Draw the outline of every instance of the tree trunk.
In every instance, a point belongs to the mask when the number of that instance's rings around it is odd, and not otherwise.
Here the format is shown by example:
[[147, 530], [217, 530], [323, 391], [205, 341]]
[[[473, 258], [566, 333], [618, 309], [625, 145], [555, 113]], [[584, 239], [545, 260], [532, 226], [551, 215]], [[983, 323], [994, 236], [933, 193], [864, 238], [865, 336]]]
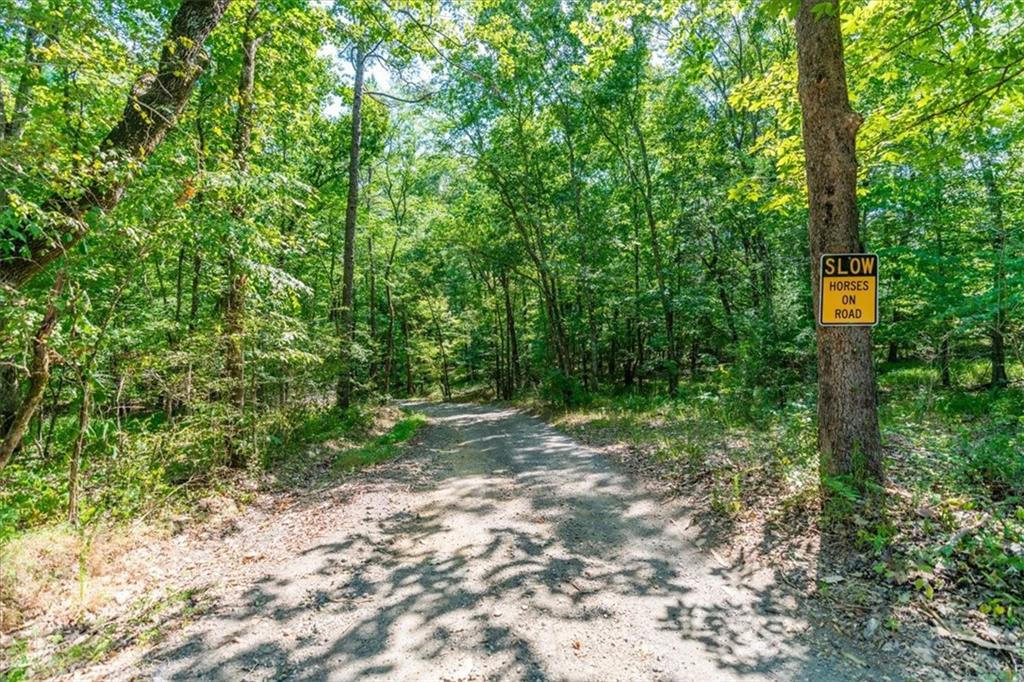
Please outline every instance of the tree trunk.
[[[253, 101], [256, 69], [256, 53], [261, 38], [255, 34], [255, 24], [259, 15], [259, 8], [255, 6], [248, 12], [242, 34], [242, 62], [237, 93], [238, 101], [233, 139], [233, 156], [239, 174], [245, 174], [248, 168], [248, 156], [251, 145], [254, 105]], [[237, 205], [236, 212], [242, 210]]]
[[[190, 337], [195, 331], [200, 300], [199, 295], [200, 278], [202, 263], [202, 255], [200, 249], [200, 240], [194, 235], [192, 239], [192, 266], [189, 315], [187, 327], [187, 333]], [[195, 119], [195, 124], [197, 136], [197, 151], [196, 158], [197, 176], [201, 183], [206, 172], [207, 157], [206, 144], [206, 135], [203, 120], [204, 102], [201, 88], [198, 110]], [[205, 199], [205, 192], [199, 191], [196, 196], [196, 207], [203, 207]]]
[[988, 158], [983, 158], [982, 165], [983, 179], [986, 189], [991, 220], [993, 259], [993, 290], [995, 301], [990, 333], [991, 369], [991, 386], [1002, 387], [1007, 385], [1008, 381], [1006, 370], [1005, 343], [1004, 338], [1005, 316], [1006, 243], [1006, 231], [1003, 212], [1003, 198], [995, 177], [991, 162]]
[[[229, 467], [242, 468], [246, 463], [243, 448], [239, 447], [246, 395], [244, 346], [245, 324], [245, 300], [248, 275], [240, 270], [235, 253], [229, 253], [227, 265], [228, 289], [225, 296], [224, 315], [224, 369], [228, 387], [228, 400], [231, 408], [225, 430], [225, 443]], [[247, 15], [242, 38], [242, 66], [239, 80], [233, 155], [237, 173], [243, 178], [248, 169], [248, 155], [251, 145], [253, 122], [256, 53], [260, 39], [255, 33], [255, 23], [258, 17], [258, 7], [254, 6]], [[231, 212], [235, 221], [243, 221], [247, 215], [243, 201], [236, 201]]]
[[238, 445], [240, 434], [240, 423], [244, 414], [245, 400], [244, 327], [244, 294], [248, 276], [236, 271], [233, 258], [229, 264], [228, 278], [229, 286], [225, 297], [224, 314], [224, 334], [222, 340], [224, 355], [224, 373], [228, 386], [227, 397], [230, 408], [225, 427], [225, 446], [229, 466], [236, 468], [245, 467], [245, 457]]
[[598, 334], [596, 318], [594, 306], [594, 296], [593, 291], [588, 288], [587, 295], [588, 348], [590, 368], [590, 372], [593, 378], [592, 390], [598, 390], [599, 384], [599, 363], [598, 340]]
[[[371, 349], [369, 371], [369, 380], [371, 385], [375, 384], [377, 379], [377, 336], [378, 330], [377, 325], [376, 275], [373, 248], [373, 235], [367, 234], [367, 253], [369, 288], [369, 299], [368, 303], [370, 331], [370, 343]], [[369, 215], [369, 198], [367, 204], [367, 212]]]
[[514, 312], [512, 303], [508, 275], [503, 272], [500, 276], [500, 282], [503, 290], [508, 342], [508, 351], [510, 356], [508, 366], [509, 398], [513, 394], [520, 384], [521, 378], [520, 360]]
[[38, 35], [37, 29], [27, 26], [24, 41], [24, 61], [14, 100], [14, 109], [9, 120], [4, 123], [3, 137], [16, 140], [21, 137], [28, 120], [28, 112], [31, 99], [32, 89], [39, 77], [40, 73], [38, 57], [34, 54]]
[[192, 277], [191, 286], [190, 309], [188, 328], [188, 333], [191, 334], [195, 331], [200, 300], [199, 299], [199, 289], [202, 257], [199, 251], [198, 243], [194, 247], [192, 263]]
[[[393, 239], [384, 274], [384, 282], [388, 317], [386, 337], [385, 366], [383, 385], [385, 393], [390, 393], [393, 381], [395, 341], [394, 333], [396, 313], [391, 281], [391, 276], [398, 244], [398, 234]], [[400, 224], [400, 218], [395, 222]]]
[[86, 375], [81, 378], [82, 393], [78, 417], [78, 430], [72, 454], [69, 468], [68, 507], [68, 522], [73, 525], [77, 525], [79, 513], [79, 478], [82, 456], [86, 440], [91, 406], [91, 391], [89, 379]]
[[755, 233], [753, 239], [755, 250], [758, 256], [762, 291], [763, 295], [763, 315], [770, 329], [774, 329], [774, 269], [771, 251], [762, 232], [760, 230]]
[[[653, 203], [651, 198], [644, 192], [644, 207], [650, 234], [660, 301], [662, 306], [666, 341], [666, 365], [669, 396], [676, 397], [678, 386], [678, 369], [677, 347], [675, 335], [675, 312], [671, 299], [661, 246], [657, 221], [653, 211]], [[644, 173], [649, 176], [646, 158], [646, 151], [644, 151]], [[650, 178], [646, 182], [650, 186]]]
[[208, 35], [217, 26], [230, 0], [182, 0], [164, 41], [156, 75], [146, 74], [136, 82], [120, 119], [101, 144], [99, 149], [108, 156], [119, 160], [79, 195], [72, 197], [53, 195], [44, 202], [44, 209], [60, 217], [48, 232], [51, 236], [29, 236], [13, 252], [26, 254], [0, 260], [0, 283], [19, 288], [77, 243], [88, 231], [85, 215], [93, 209], [109, 211], [119, 203], [135, 169], [141, 166], [174, 125], [178, 116], [186, 104], [207, 59], [203, 46]]
[[701, 257], [708, 273], [715, 282], [717, 293], [722, 306], [731, 341], [735, 343], [739, 340], [734, 318], [732, 304], [728, 295], [727, 289], [722, 270], [719, 266], [720, 261], [719, 240], [712, 231], [711, 235], [712, 247], [712, 253], [710, 257]]
[[[889, 341], [886, 361], [889, 363], [898, 363], [900, 358], [899, 351], [899, 340], [894, 337]], [[892, 320], [894, 327], [901, 321], [901, 317], [899, 309], [894, 304], [893, 309]], [[899, 278], [894, 275], [894, 288]]]
[[179, 336], [183, 298], [183, 275], [186, 252], [184, 244], [178, 248], [179, 250], [177, 261], [175, 281], [175, 294], [174, 335], [176, 339]]
[[[936, 217], [934, 233], [934, 239], [940, 265], [937, 273], [939, 294], [940, 301], [946, 302], [948, 295], [947, 278], [943, 270], [946, 258], [946, 251], [943, 237], [942, 216], [946, 214], [943, 210], [945, 185], [940, 175], [934, 210]], [[939, 355], [941, 383], [944, 388], [949, 388], [951, 384], [950, 362], [951, 358], [951, 327], [947, 322], [941, 336]]]
[[613, 307], [611, 324], [610, 345], [607, 357], [607, 376], [613, 380], [617, 370], [617, 366], [619, 351], [619, 309], [617, 305]]
[[[43, 440], [41, 455], [44, 461], [48, 461], [50, 457], [54, 433], [57, 420], [59, 415], [57, 408], [65, 380], [65, 373], [61, 373], [60, 377], [55, 388], [51, 384], [48, 388], [50, 396], [49, 422], [47, 428], [46, 434]], [[41, 414], [40, 418], [47, 412], [45, 408]]]
[[58, 315], [57, 302], [64, 285], [65, 275], [62, 271], [57, 277], [50, 293], [50, 300], [33, 342], [33, 354], [29, 380], [29, 388], [26, 396], [15, 413], [0, 445], [0, 472], [4, 469], [21, 442], [32, 418], [43, 398], [50, 375], [50, 352], [48, 341], [57, 321]]
[[17, 412], [19, 400], [19, 391], [17, 371], [13, 362], [5, 360], [0, 366], [0, 434], [6, 434]]
[[943, 337], [940, 347], [940, 362], [941, 384], [945, 389], [951, 387], [950, 364], [950, 343], [948, 337]]
[[[855, 137], [862, 120], [849, 106], [839, 18], [839, 2], [827, 7], [817, 0], [802, 0], [796, 23], [800, 99], [809, 207], [809, 236], [814, 307], [817, 311], [819, 292], [819, 260], [822, 253], [846, 253], [862, 251], [858, 233], [858, 213], [856, 201], [857, 163], [855, 153]], [[829, 478], [848, 477], [855, 486], [864, 489], [884, 481], [870, 327], [830, 327], [816, 326], [818, 366], [818, 443], [823, 497], [829, 497]]]
[[558, 365], [561, 373], [566, 377], [571, 377], [573, 369], [564, 321], [562, 313], [562, 306], [558, 292], [558, 285], [557, 280], [545, 266], [542, 280], [547, 282], [546, 295], [552, 327], [552, 331]]
[[641, 355], [641, 342], [639, 322], [641, 318], [640, 301], [640, 285], [639, 220], [636, 214], [637, 210], [635, 202], [633, 202], [633, 218], [634, 232], [632, 261], [633, 267], [633, 281], [632, 304], [627, 321], [627, 333], [629, 344], [628, 358], [624, 364], [624, 372], [623, 381], [625, 387], [631, 388], [635, 383]]
[[583, 238], [581, 242], [581, 262], [584, 268], [581, 279], [578, 283], [586, 300], [586, 306], [588, 330], [588, 361], [586, 366], [588, 370], [586, 375], [589, 379], [588, 389], [594, 391], [598, 389], [598, 376], [597, 329], [594, 311], [594, 295], [587, 244], [589, 238], [588, 222], [584, 220], [584, 213], [582, 205], [580, 174], [577, 162], [573, 140], [573, 127], [566, 118], [563, 122], [564, 128], [573, 196], [573, 206], [578, 231]]
[[386, 336], [385, 363], [383, 383], [385, 393], [390, 393], [393, 384], [394, 362], [394, 338], [395, 316], [396, 315], [390, 283], [388, 282], [385, 287], [388, 318]]
[[494, 180], [502, 202], [508, 210], [514, 227], [520, 236], [528, 254], [536, 269], [538, 289], [548, 325], [549, 349], [553, 349], [558, 370], [563, 376], [570, 377], [572, 370], [571, 361], [568, 355], [565, 327], [559, 302], [557, 277], [552, 272], [543, 233], [536, 225], [537, 221], [521, 214], [521, 205], [509, 188], [509, 184], [497, 170], [490, 166], [490, 174]]
[[[536, 379], [529, 353], [520, 355], [521, 368], [520, 381], [521, 386], [536, 385]], [[520, 287], [521, 296], [520, 307], [520, 318], [527, 325], [530, 318], [530, 308], [527, 287]]]
[[401, 323], [403, 336], [403, 340], [405, 360], [405, 385], [406, 397], [411, 397], [414, 393], [414, 388], [412, 370], [412, 365], [410, 343], [410, 332], [407, 313], [405, 306], [402, 307], [402, 319]]
[[494, 378], [495, 396], [505, 399], [510, 397], [510, 381], [507, 362], [507, 341], [504, 337], [500, 302], [498, 297], [496, 288], [492, 282], [488, 282], [490, 292], [493, 305], [494, 323], [493, 327], [494, 357]]
[[438, 339], [439, 350], [442, 361], [442, 389], [444, 401], [450, 400], [452, 395], [450, 385], [448, 358], [445, 345], [444, 336], [437, 314], [431, 304], [430, 311], [434, 324]]
[[337, 388], [337, 406], [343, 409], [348, 408], [352, 402], [354, 325], [353, 307], [354, 287], [354, 254], [359, 193], [359, 164], [361, 144], [361, 127], [364, 69], [366, 56], [364, 48], [359, 44], [355, 52], [351, 136], [348, 171], [348, 190], [346, 210], [343, 261], [343, 286], [341, 308], [340, 371]]

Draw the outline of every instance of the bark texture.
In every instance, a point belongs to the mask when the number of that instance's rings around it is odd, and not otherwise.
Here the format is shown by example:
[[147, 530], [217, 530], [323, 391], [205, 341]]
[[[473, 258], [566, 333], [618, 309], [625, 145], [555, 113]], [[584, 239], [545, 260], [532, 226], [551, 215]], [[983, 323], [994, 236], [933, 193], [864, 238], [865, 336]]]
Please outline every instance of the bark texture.
[[[861, 251], [856, 198], [857, 166], [854, 141], [862, 119], [849, 105], [837, 2], [831, 5], [832, 11], [822, 11], [821, 0], [802, 0], [796, 23], [800, 96], [809, 205], [809, 236], [814, 307], [818, 310], [819, 262], [822, 253], [845, 253]], [[819, 448], [823, 481], [839, 476], [850, 477], [857, 486], [884, 480], [876, 400], [875, 378], [872, 361], [871, 329], [867, 327], [825, 327], [817, 326]]]
[[24, 57], [22, 69], [14, 99], [14, 109], [9, 120], [7, 120], [5, 111], [0, 110], [0, 121], [2, 125], [0, 132], [0, 138], [19, 139], [23, 133], [29, 117], [29, 110], [33, 87], [39, 78], [39, 61], [35, 55], [38, 32], [35, 28], [30, 26], [26, 29], [24, 41]]
[[0, 434], [6, 434], [17, 412], [19, 400], [19, 391], [17, 371], [13, 363], [5, 358], [0, 363]]
[[405, 359], [405, 393], [406, 397], [411, 397], [415, 393], [412, 369], [412, 363], [410, 343], [410, 328], [407, 311], [405, 306], [403, 306], [401, 323], [403, 336], [403, 347]]
[[50, 377], [51, 354], [49, 346], [49, 338], [52, 333], [58, 318], [57, 300], [63, 289], [65, 278], [62, 271], [58, 276], [51, 290], [50, 301], [33, 341], [33, 353], [28, 392], [15, 414], [0, 443], [0, 472], [4, 469], [13, 454], [20, 444], [36, 411], [41, 403]]
[[507, 273], [502, 272], [500, 276], [501, 285], [503, 289], [508, 342], [509, 393], [510, 397], [516, 391], [520, 384], [521, 370], [517, 335], [515, 323], [515, 315], [511, 300], [509, 280]]

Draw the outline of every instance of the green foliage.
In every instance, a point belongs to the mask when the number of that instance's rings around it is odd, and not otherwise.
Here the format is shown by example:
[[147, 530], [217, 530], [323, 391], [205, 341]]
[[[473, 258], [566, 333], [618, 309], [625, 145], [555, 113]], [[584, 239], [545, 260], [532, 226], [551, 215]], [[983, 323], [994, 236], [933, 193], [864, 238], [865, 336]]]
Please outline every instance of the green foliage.
[[740, 473], [735, 473], [716, 483], [712, 490], [710, 505], [713, 511], [724, 516], [732, 517], [738, 515], [743, 508], [741, 489], [741, 477]]
[[1019, 431], [1014, 432], [995, 432], [974, 439], [964, 438], [961, 446], [962, 458], [959, 473], [968, 483], [980, 486], [995, 500], [1018, 499], [1024, 498], [1024, 435]]
[[29, 638], [23, 639], [15, 639], [4, 651], [5, 655], [8, 659], [7, 667], [4, 673], [4, 682], [20, 682], [28, 678], [29, 666], [29, 658], [28, 654], [29, 642]]
[[800, 329], [794, 326], [780, 328], [762, 322], [753, 324], [748, 336], [739, 343], [735, 362], [736, 390], [749, 396], [751, 406], [772, 403], [774, 408], [782, 407], [791, 400], [802, 396], [810, 378], [814, 360], [806, 338], [806, 327]]
[[[821, 478], [824, 501], [822, 509], [822, 525], [827, 528], [836, 527], [841, 531], [845, 528], [848, 522], [865, 508], [865, 496], [853, 475], [827, 475], [823, 474]], [[870, 535], [863, 538], [871, 544]]]
[[334, 460], [333, 466], [336, 471], [345, 472], [351, 472], [357, 469], [377, 464], [393, 457], [399, 452], [398, 446], [402, 443], [411, 439], [426, 422], [425, 416], [418, 414], [412, 414], [397, 422], [389, 432], [377, 438], [367, 445], [356, 449], [340, 453]]
[[[51, 302], [61, 316], [49, 342], [53, 375], [22, 447], [0, 475], [0, 540], [67, 514], [71, 457], [81, 441], [79, 522], [131, 518], [229, 484], [228, 463], [279, 473], [333, 465], [343, 471], [389, 457], [414, 428], [415, 419], [365, 447], [375, 408], [395, 396], [449, 396], [461, 386], [503, 397], [538, 394], [549, 405], [596, 414], [595, 421], [649, 447], [684, 480], [712, 480], [719, 510], [741, 516], [760, 491], [786, 489], [794, 508], [816, 500], [815, 349], [803, 155], [791, 0], [747, 3], [513, 0], [318, 3], [301, 0], [235, 1], [206, 44], [209, 60], [177, 124], [133, 177], [118, 205], [83, 217], [88, 230], [52, 267], [20, 289], [0, 287], [0, 367], [16, 374], [15, 403], [28, 387], [34, 333]], [[860, 241], [882, 257], [882, 321], [873, 336], [879, 368], [879, 397], [890, 468], [917, 493], [962, 497], [1000, 522], [951, 552], [994, 578], [988, 613], [1016, 617], [1013, 546], [1020, 529], [1012, 510], [1024, 493], [1022, 346], [1024, 299], [1024, 139], [1019, 0], [943, 5], [932, 0], [812, 4], [811, 15], [841, 21], [851, 105], [866, 118], [858, 134]], [[140, 76], [151, 71], [176, 2], [1, 2], [0, 87], [6, 120], [0, 121], [0, 259], [6, 266], [30, 239], [51, 239], [61, 213], [118, 162], [100, 148]], [[351, 340], [341, 309], [350, 169], [358, 177]], [[355, 47], [372, 50], [363, 107], [361, 163], [349, 169]], [[825, 490], [844, 515], [864, 506], [866, 492], [854, 479], [826, 479]], [[239, 104], [243, 41], [258, 34], [251, 120]], [[861, 528], [862, 547], [882, 555], [901, 541], [899, 528], [874, 520]], [[351, 370], [358, 406], [342, 413], [331, 408], [340, 373]], [[946, 509], [927, 532], [954, 533], [956, 514]], [[89, 425], [80, 431], [78, 407], [90, 395]], [[49, 292], [59, 270], [68, 282], [55, 301]], [[999, 339], [1008, 378], [997, 377]], [[241, 372], [228, 360], [240, 348]]]
[[584, 405], [589, 402], [590, 397], [579, 379], [573, 376], [555, 371], [547, 374], [540, 388], [540, 395], [546, 402], [564, 407], [576, 407]]
[[1021, 611], [1024, 607], [1024, 601], [1021, 597], [1024, 589], [1024, 558], [1019, 550], [1024, 543], [1024, 508], [1018, 500], [1015, 506], [1004, 507], [1004, 512], [997, 511], [993, 522], [985, 525], [977, 532], [963, 538], [958, 546], [953, 549], [953, 556], [963, 563], [965, 569], [977, 577], [987, 589], [986, 597], [978, 606], [979, 611], [999, 622], [1013, 627], [1021, 624]]
[[856, 536], [857, 542], [862, 546], [868, 549], [876, 555], [881, 555], [886, 549], [890, 547], [899, 532], [898, 528], [893, 524], [891, 520], [882, 520], [870, 525], [865, 528], [858, 528]]

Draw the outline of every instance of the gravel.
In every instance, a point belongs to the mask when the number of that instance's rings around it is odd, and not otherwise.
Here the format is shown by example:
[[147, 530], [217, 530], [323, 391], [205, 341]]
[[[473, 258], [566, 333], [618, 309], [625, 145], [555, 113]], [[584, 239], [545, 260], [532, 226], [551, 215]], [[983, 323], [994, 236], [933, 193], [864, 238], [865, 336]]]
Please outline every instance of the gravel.
[[218, 607], [169, 639], [127, 676], [157, 679], [248, 680], [650, 680], [881, 679], [885, 673], [869, 653], [851, 657], [811, 644], [815, 627], [788, 586], [775, 581], [770, 570], [723, 559], [713, 546], [697, 547], [697, 525], [688, 523], [688, 511], [650, 492], [602, 456], [517, 410], [493, 406], [409, 403], [429, 417], [429, 425], [402, 458], [370, 470], [324, 496], [334, 503], [307, 525], [293, 515], [287, 552], [267, 552], [253, 578], [226, 591]]

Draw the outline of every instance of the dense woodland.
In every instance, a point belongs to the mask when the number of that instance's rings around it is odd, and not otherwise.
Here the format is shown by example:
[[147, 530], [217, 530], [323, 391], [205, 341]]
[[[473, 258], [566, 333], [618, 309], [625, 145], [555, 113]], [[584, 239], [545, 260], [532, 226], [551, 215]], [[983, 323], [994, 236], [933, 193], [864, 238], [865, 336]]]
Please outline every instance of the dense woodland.
[[[1007, 519], [997, 542], [1019, 540], [1024, 446], [1024, 3], [1019, 0], [676, 1], [438, 0], [0, 0], [0, 540], [61, 519], [80, 524], [129, 518], [230, 475], [231, 469], [270, 470], [308, 436], [310, 420], [351, 419], [397, 397], [534, 398], [568, 410], [594, 405], [702, 404], [754, 429], [800, 423], [798, 440], [821, 452], [822, 491], [854, 499], [884, 486], [886, 448], [903, 438], [943, 432], [929, 447], [948, 456], [939, 473], [960, 480]], [[874, 329], [816, 329], [813, 287], [821, 252], [879, 253], [881, 323]], [[1024, 559], [1010, 551], [999, 566], [1019, 577]], [[1021, 600], [1003, 581], [1003, 609]]]

